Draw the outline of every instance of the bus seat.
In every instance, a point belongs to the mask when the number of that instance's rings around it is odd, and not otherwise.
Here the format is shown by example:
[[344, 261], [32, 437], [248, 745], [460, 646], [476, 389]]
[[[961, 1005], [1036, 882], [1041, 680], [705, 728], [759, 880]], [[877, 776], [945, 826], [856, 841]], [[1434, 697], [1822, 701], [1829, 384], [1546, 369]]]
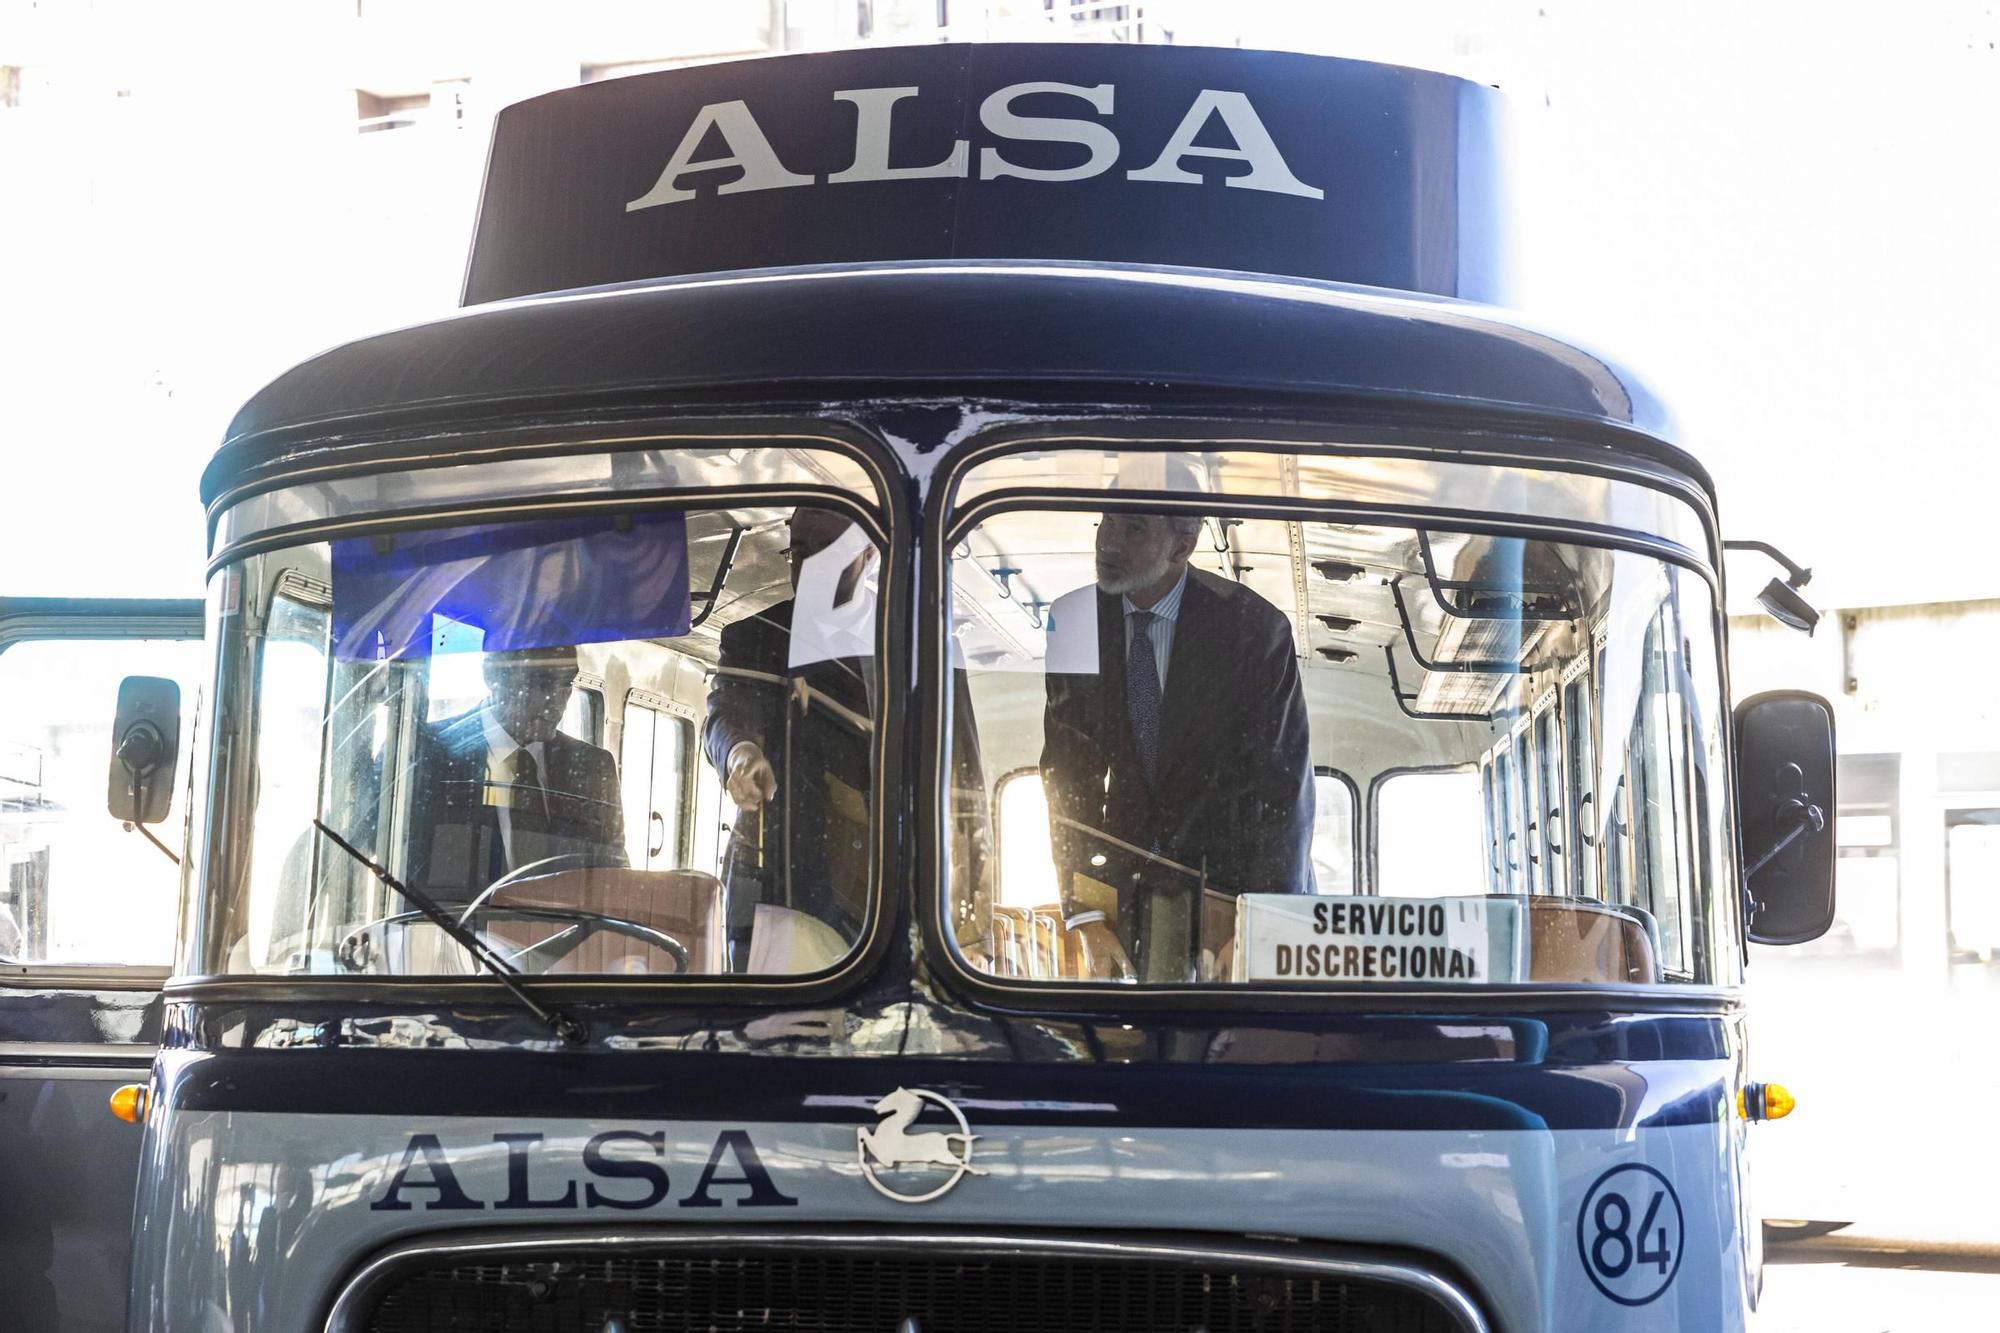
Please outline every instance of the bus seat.
[[1053, 979], [1067, 975], [1063, 970], [1063, 947], [1062, 912], [1059, 904], [1049, 904], [1029, 909], [1028, 955], [1032, 977]]
[[1074, 979], [1080, 976], [1078, 969], [1079, 961], [1074, 939], [1064, 928], [1064, 914], [1060, 904], [1047, 904], [1031, 909], [1032, 933], [1037, 961], [1045, 970], [1036, 974], [1056, 978]]
[[1104, 912], [1092, 910], [1072, 915], [1065, 922], [1065, 930], [1074, 941], [1078, 959], [1078, 976], [1094, 981], [1137, 982], [1137, 972]]
[[1201, 981], [1227, 981], [1231, 979], [1233, 967], [1234, 943], [1239, 901], [1237, 896], [1205, 888], [1203, 892], [1199, 965]]
[[1648, 922], [1630, 910], [1586, 898], [1540, 895], [1527, 898], [1531, 981], [1566, 982], [1589, 984], [1654, 984], [1660, 980], [1656, 936], [1648, 930]]
[[997, 975], [1009, 977], [1031, 977], [1032, 931], [1032, 917], [1028, 909], [996, 905], [992, 908], [994, 937], [994, 959]]
[[[531, 879], [501, 889], [488, 900], [497, 907], [537, 907], [559, 911], [571, 909], [603, 915], [664, 932], [687, 948], [689, 974], [719, 975], [725, 970], [723, 890], [715, 876], [696, 871], [599, 868], [561, 872]], [[547, 970], [563, 974], [643, 973], [673, 975], [676, 962], [660, 948], [613, 930], [598, 930]], [[525, 947], [561, 928], [556, 922], [498, 920], [485, 927], [493, 937], [516, 947]]]
[[745, 972], [756, 975], [801, 975], [824, 970], [837, 965], [848, 952], [849, 944], [839, 931], [810, 913], [760, 902], [753, 910], [751, 937]]

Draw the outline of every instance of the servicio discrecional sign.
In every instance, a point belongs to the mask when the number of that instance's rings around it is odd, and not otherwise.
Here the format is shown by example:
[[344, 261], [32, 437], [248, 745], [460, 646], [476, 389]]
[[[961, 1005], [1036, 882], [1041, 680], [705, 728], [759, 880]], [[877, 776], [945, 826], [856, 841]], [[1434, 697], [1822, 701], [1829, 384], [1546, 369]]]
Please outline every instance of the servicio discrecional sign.
[[466, 281], [465, 303], [651, 278], [813, 264], [965, 259], [1043, 259], [1187, 266], [1323, 279], [1498, 302], [1508, 296], [1498, 94], [1446, 75], [1323, 57], [1201, 48], [1036, 43], [885, 48], [739, 61], [629, 77], [550, 94], [506, 108], [498, 118]]
[[1477, 983], [1518, 980], [1518, 915], [1513, 904], [1481, 898], [1436, 899], [1248, 894], [1238, 900], [1236, 980], [1258, 982], [1417, 983]]

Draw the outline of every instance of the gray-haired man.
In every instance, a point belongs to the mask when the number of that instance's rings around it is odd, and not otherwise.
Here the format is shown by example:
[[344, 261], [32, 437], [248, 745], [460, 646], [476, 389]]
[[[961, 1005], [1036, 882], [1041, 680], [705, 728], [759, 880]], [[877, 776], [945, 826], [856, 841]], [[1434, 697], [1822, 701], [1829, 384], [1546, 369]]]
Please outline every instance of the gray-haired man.
[[1053, 848], [1067, 907], [1116, 911], [1119, 935], [1145, 980], [1185, 980], [1191, 975], [1199, 945], [1199, 888], [1225, 893], [1309, 891], [1313, 793], [1307, 718], [1291, 628], [1278, 608], [1238, 583], [1188, 567], [1201, 533], [1199, 517], [1117, 512], [1103, 515], [1096, 537], [1097, 672], [1049, 675], [1041, 772], [1051, 811]]

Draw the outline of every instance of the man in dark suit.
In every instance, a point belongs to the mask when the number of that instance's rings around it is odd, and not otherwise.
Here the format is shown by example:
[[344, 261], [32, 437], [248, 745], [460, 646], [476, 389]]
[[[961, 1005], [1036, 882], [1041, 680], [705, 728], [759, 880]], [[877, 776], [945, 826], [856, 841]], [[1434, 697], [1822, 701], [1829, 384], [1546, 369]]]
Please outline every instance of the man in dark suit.
[[468, 902], [501, 875], [558, 855], [585, 855], [598, 865], [625, 865], [621, 802], [615, 761], [609, 752], [557, 730], [574, 690], [578, 658], [573, 646], [490, 652], [482, 664], [489, 694], [480, 707], [425, 727], [418, 734], [411, 781], [420, 803], [411, 826], [411, 879], [444, 902]]
[[[802, 614], [798, 594], [805, 564], [850, 534], [851, 521], [831, 511], [802, 507], [790, 517], [788, 553], [795, 596], [723, 628], [703, 729], [704, 750], [738, 809], [725, 868], [730, 904], [731, 955], [739, 970], [747, 960], [755, 909], [761, 903], [808, 913], [851, 942], [858, 938], [867, 910], [873, 735], [876, 715], [873, 660], [860, 655], [832, 655], [794, 664], [795, 617], [805, 613], [846, 624], [841, 646], [855, 649], [857, 636], [872, 642], [875, 607], [851, 603], [874, 547], [849, 540], [854, 556], [826, 584], [831, 593]], [[983, 936], [990, 909], [990, 864], [979, 748], [963, 671], [955, 673], [951, 808], [952, 927], [965, 942]]]
[[1196, 517], [1108, 513], [1101, 518], [1095, 548], [1097, 586], [1061, 599], [1096, 615], [1095, 672], [1052, 670], [1048, 678], [1041, 771], [1050, 811], [1053, 851], [1067, 911], [1104, 910], [1144, 981], [1188, 980], [1202, 947], [1199, 913], [1205, 893], [1309, 892], [1314, 799], [1307, 718], [1291, 628], [1279, 609], [1241, 585], [1188, 567], [1201, 530]]
[[[791, 665], [795, 596], [727, 626], [720, 633], [718, 666], [712, 681], [703, 728], [703, 747], [738, 811], [724, 869], [730, 904], [730, 948], [735, 968], [745, 966], [755, 908], [761, 903], [802, 911], [837, 930], [848, 942], [857, 938], [867, 905], [866, 873], [873, 713], [870, 697], [871, 664], [856, 656]], [[850, 522], [832, 511], [802, 508], [791, 516], [787, 553], [795, 594], [804, 565], [845, 534]]]

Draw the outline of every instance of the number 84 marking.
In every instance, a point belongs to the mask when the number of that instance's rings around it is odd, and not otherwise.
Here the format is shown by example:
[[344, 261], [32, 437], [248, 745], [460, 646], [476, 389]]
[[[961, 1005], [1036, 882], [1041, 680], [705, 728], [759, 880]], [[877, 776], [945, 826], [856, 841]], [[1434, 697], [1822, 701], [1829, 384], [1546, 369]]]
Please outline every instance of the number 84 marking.
[[[1646, 1305], [1664, 1293], [1678, 1273], [1685, 1224], [1677, 1194], [1665, 1176], [1650, 1166], [1634, 1163], [1608, 1169], [1592, 1184], [1577, 1217], [1578, 1251], [1586, 1272], [1599, 1291], [1614, 1302], [1629, 1306]], [[1634, 1199], [1643, 1201], [1636, 1228]]]

